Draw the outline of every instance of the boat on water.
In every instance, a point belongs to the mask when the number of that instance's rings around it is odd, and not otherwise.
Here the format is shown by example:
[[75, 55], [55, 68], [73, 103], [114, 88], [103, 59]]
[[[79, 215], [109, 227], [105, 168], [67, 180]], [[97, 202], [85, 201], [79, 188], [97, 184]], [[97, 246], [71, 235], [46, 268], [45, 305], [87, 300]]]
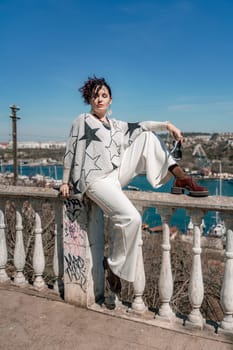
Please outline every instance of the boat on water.
[[224, 237], [226, 233], [226, 229], [225, 224], [222, 220], [221, 222], [216, 223], [216, 225], [212, 225], [209, 230], [208, 232], [208, 236], [220, 238], [223, 238]]
[[208, 236], [222, 238], [225, 236], [226, 232], [226, 228], [224, 220], [221, 219], [219, 213], [220, 212], [216, 212], [215, 211], [214, 222], [210, 227], [207, 233]]
[[[219, 213], [220, 212], [215, 212], [215, 217], [214, 215], [215, 221], [215, 222], [210, 228], [207, 233], [209, 236], [214, 237], [221, 238], [223, 239], [226, 233], [226, 227], [224, 221], [220, 218]], [[217, 186], [216, 191], [216, 195], [218, 195], [222, 196], [222, 179], [220, 175], [219, 182], [219, 189]]]
[[139, 187], [128, 185], [126, 188], [127, 190], [136, 191], [141, 191]]

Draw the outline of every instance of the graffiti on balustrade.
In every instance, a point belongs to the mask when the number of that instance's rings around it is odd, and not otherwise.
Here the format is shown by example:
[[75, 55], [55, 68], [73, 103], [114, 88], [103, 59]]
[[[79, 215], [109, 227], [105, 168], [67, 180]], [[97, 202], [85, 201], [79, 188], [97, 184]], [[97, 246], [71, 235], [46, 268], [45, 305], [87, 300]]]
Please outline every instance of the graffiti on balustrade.
[[64, 241], [65, 253], [69, 253], [73, 255], [81, 255], [80, 252], [80, 247], [84, 247], [86, 243], [86, 231], [82, 229], [77, 221], [73, 222], [68, 221], [70, 220], [64, 219]]
[[78, 221], [82, 222], [83, 223], [87, 221], [87, 212], [84, 203], [77, 199], [68, 199], [64, 201], [65, 207], [65, 214], [71, 222]]
[[76, 281], [80, 285], [82, 289], [84, 289], [86, 282], [86, 278], [85, 273], [86, 271], [85, 262], [83, 258], [79, 256], [75, 256], [68, 253], [67, 257], [66, 255], [65, 258], [65, 259], [67, 266], [64, 271], [68, 274], [70, 281]]

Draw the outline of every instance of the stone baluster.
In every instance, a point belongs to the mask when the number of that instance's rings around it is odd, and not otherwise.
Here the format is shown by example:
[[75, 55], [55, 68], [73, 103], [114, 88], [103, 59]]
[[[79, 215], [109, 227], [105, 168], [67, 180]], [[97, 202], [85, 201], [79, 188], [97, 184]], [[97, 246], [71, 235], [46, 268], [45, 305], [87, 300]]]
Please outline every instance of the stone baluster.
[[145, 274], [143, 258], [142, 249], [142, 247], [143, 243], [142, 238], [139, 243], [136, 270], [136, 277], [134, 283], [133, 281], [134, 295], [134, 299], [132, 303], [132, 309], [138, 312], [142, 312], [146, 310], [146, 307], [142, 297], [145, 287]]
[[170, 239], [170, 229], [168, 223], [170, 220], [173, 213], [173, 208], [159, 208], [157, 211], [161, 216], [163, 232], [163, 239], [161, 247], [162, 247], [162, 258], [160, 274], [159, 281], [159, 294], [161, 302], [161, 306], [160, 306], [158, 314], [155, 318], [161, 318], [169, 321], [173, 320], [175, 316], [170, 306], [170, 302], [173, 292], [173, 282], [171, 265], [170, 248], [171, 250]]
[[21, 214], [17, 209], [16, 211], [16, 237], [14, 253], [14, 264], [16, 271], [14, 279], [14, 284], [21, 286], [23, 286], [27, 284], [29, 282], [27, 282], [23, 273], [25, 265], [25, 260], [26, 260], [24, 244], [23, 237], [22, 228], [23, 230], [22, 222], [22, 218]]
[[45, 260], [43, 247], [42, 238], [42, 234], [41, 219], [38, 213], [36, 213], [35, 216], [35, 240], [34, 247], [33, 262], [33, 266], [35, 277], [35, 279], [33, 283], [33, 287], [37, 290], [41, 290], [45, 288], [45, 283], [43, 278], [43, 274], [45, 266]]
[[199, 210], [194, 210], [187, 213], [191, 216], [194, 227], [193, 238], [193, 249], [192, 247], [193, 254], [193, 258], [190, 278], [189, 287], [189, 299], [192, 306], [192, 311], [188, 316], [188, 320], [187, 325], [195, 326], [202, 329], [204, 326], [204, 320], [200, 312], [200, 308], [203, 300], [204, 294], [203, 278], [202, 274], [201, 257], [201, 239], [200, 226], [204, 215], [203, 211]]
[[[226, 256], [224, 274], [220, 297], [221, 304], [223, 309], [224, 315], [223, 319], [220, 324], [220, 332], [222, 328], [225, 331], [233, 331], [233, 296], [232, 298], [233, 290], [233, 231], [228, 228], [226, 236], [226, 243], [225, 258]], [[227, 228], [230, 225], [232, 218], [228, 215], [224, 214], [224, 221]]]
[[0, 284], [9, 280], [9, 278], [6, 272], [7, 256], [8, 256], [7, 251], [6, 239], [5, 234], [5, 229], [4, 214], [2, 210], [0, 210]]
[[[136, 270], [136, 277], [134, 283], [133, 281], [134, 295], [134, 299], [132, 303], [132, 309], [135, 311], [140, 312], [144, 312], [146, 309], [146, 307], [142, 297], [145, 287], [145, 273], [143, 257], [142, 250], [143, 241], [144, 240], [140, 239], [138, 247], [138, 252]], [[138, 211], [139, 211], [142, 217], [144, 209], [143, 207], [139, 207], [137, 206]]]

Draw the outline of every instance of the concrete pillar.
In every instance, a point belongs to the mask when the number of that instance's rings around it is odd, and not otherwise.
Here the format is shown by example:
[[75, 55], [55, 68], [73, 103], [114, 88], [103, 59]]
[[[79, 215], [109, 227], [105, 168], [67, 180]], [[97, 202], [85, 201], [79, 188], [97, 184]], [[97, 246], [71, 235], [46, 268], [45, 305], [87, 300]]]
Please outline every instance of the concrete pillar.
[[64, 201], [63, 225], [64, 273], [64, 297], [67, 302], [81, 306], [88, 307], [96, 302], [99, 303], [103, 301], [104, 295], [104, 275], [103, 262], [104, 240], [104, 236], [103, 213], [94, 203], [89, 200], [82, 202], [75, 198], [71, 198]]

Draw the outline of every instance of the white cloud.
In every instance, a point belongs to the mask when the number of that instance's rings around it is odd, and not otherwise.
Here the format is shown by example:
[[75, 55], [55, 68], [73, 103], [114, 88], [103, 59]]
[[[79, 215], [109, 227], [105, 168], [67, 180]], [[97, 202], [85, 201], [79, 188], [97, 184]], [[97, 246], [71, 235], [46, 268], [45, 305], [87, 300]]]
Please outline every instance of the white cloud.
[[172, 105], [168, 106], [168, 110], [171, 111], [189, 111], [194, 109], [195, 105], [196, 104], [175, 104], [177, 105]]

